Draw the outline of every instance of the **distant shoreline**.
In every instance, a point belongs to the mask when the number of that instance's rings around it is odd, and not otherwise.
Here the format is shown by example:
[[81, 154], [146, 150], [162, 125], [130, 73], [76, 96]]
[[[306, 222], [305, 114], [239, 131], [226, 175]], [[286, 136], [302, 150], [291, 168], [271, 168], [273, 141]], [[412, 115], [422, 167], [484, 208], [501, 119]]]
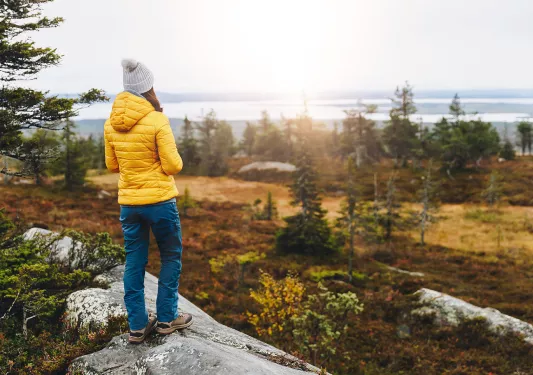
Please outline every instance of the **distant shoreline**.
[[[343, 91], [339, 90], [331, 90], [312, 93], [287, 93], [231, 92], [224, 93], [222, 92], [170, 92], [158, 91], [157, 94], [161, 102], [172, 103], [206, 101], [252, 101], [275, 100], [304, 100], [326, 100], [349, 99], [367, 98], [365, 99], [386, 99], [392, 97], [395, 89], [394, 87], [389, 90], [347, 90]], [[455, 89], [417, 90], [415, 85], [414, 87], [415, 99], [426, 99], [430, 98], [451, 100], [457, 92], [462, 99], [478, 98], [481, 99], [493, 99], [502, 98], [506, 99], [533, 98], [533, 88], [529, 89]], [[68, 93], [55, 93], [61, 97], [76, 97], [78, 94]], [[112, 101], [117, 93], [107, 93]]]

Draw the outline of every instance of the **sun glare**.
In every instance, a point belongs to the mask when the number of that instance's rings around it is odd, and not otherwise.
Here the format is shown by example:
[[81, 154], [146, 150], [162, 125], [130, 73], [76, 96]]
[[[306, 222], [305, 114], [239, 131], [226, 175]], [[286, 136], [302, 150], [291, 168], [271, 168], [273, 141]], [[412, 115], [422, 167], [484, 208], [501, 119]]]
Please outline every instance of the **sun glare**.
[[[328, 6], [326, 2], [298, 0], [280, 2], [274, 7], [271, 2], [259, 7], [256, 2], [245, 2], [243, 7], [239, 9], [242, 16], [237, 18], [241, 29], [246, 31], [242, 34], [243, 53], [253, 54], [252, 63], [249, 69], [257, 70], [259, 66], [263, 74], [257, 84], [275, 91], [290, 92], [313, 91], [318, 85], [317, 79], [321, 69], [324, 48], [328, 37], [328, 32], [332, 27], [325, 14]], [[249, 16], [254, 13], [254, 17]]]

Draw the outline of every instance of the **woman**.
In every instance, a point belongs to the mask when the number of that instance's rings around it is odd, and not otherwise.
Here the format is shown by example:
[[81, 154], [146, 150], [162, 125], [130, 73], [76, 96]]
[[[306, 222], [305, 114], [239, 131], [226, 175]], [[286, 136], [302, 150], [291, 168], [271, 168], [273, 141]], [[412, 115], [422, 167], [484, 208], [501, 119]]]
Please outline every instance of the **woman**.
[[[116, 96], [110, 117], [106, 122], [104, 128], [106, 166], [111, 172], [120, 173], [118, 202], [121, 206], [120, 218], [125, 240], [126, 261], [124, 277], [125, 301], [130, 329], [129, 343], [141, 343], [154, 328], [161, 334], [168, 334], [191, 325], [193, 321], [190, 314], [178, 314], [178, 287], [181, 269], [182, 242], [180, 221], [176, 205], [176, 198], [178, 194], [173, 175], [179, 173], [183, 166], [168, 119], [163, 113], [153, 88], [154, 79], [152, 73], [142, 63], [130, 59], [122, 61], [124, 91]], [[157, 300], [157, 318], [146, 311], [144, 296], [144, 285], [145, 267], [148, 261], [149, 233], [151, 227], [159, 248], [161, 260]]]

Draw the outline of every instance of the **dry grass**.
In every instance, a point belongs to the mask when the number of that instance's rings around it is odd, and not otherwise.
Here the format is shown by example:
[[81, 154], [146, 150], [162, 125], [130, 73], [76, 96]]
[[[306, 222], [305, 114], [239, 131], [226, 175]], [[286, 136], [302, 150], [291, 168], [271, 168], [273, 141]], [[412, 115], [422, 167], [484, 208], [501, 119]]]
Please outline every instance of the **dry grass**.
[[[533, 208], [514, 206], [501, 207], [496, 210], [489, 210], [486, 206], [472, 205], [443, 205], [439, 212], [440, 220], [431, 226], [426, 236], [427, 243], [433, 245], [439, 245], [447, 248], [468, 251], [483, 252], [495, 254], [503, 252], [525, 251], [533, 254]], [[419, 235], [417, 231], [413, 231], [412, 236], [417, 239]]]
[[[533, 253], [533, 207], [510, 206], [500, 207], [497, 211], [487, 213], [487, 208], [479, 205], [457, 204], [447, 204], [441, 206], [438, 215], [440, 219], [430, 227], [426, 235], [427, 244], [442, 246], [447, 248], [468, 251], [495, 253], [514, 251], [518, 250]], [[238, 180], [226, 177], [217, 177], [177, 176], [176, 181], [178, 188], [182, 193], [186, 186], [196, 200], [206, 200], [216, 202], [253, 203], [258, 198], [264, 200], [270, 190], [277, 202], [281, 218], [292, 214], [298, 209], [290, 205], [291, 198], [288, 187], [278, 184]], [[108, 174], [89, 178], [93, 183], [111, 191], [116, 191], [118, 175]], [[328, 211], [328, 217], [333, 220], [337, 215], [342, 197], [325, 197], [322, 204]], [[413, 238], [418, 239], [419, 234], [416, 229], [411, 232]], [[409, 209], [417, 209], [416, 205], [403, 205]]]
[[[177, 175], [175, 178], [179, 192], [183, 192], [186, 187], [188, 187], [193, 198], [200, 201], [205, 200], [216, 202], [253, 203], [258, 198], [266, 201], [267, 193], [270, 191], [277, 203], [279, 212], [281, 217], [290, 215], [296, 212], [297, 208], [290, 205], [291, 200], [289, 187], [277, 184], [239, 180], [225, 177], [181, 176]], [[113, 191], [117, 189], [118, 178], [118, 174], [108, 174], [104, 175], [89, 177], [90, 181], [106, 190]], [[330, 218], [334, 218], [339, 208], [341, 198], [328, 198], [324, 199], [323, 203], [324, 207], [328, 210]]]

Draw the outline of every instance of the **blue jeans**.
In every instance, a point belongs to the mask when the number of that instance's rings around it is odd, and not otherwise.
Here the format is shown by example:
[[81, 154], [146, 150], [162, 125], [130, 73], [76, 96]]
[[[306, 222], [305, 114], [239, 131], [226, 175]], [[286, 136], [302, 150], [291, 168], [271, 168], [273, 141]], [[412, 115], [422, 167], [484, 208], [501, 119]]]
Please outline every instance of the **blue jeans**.
[[148, 324], [148, 313], [145, 306], [144, 287], [145, 267], [148, 261], [149, 233], [151, 228], [160, 250], [161, 266], [158, 285], [158, 293], [156, 302], [158, 321], [170, 322], [178, 317], [178, 288], [182, 265], [181, 261], [182, 253], [182, 241], [180, 221], [178, 211], [175, 202], [167, 202], [162, 204], [139, 206], [121, 206], [120, 218], [125, 241], [126, 261], [124, 279], [125, 294], [124, 299], [127, 311], [130, 330], [141, 330]]

